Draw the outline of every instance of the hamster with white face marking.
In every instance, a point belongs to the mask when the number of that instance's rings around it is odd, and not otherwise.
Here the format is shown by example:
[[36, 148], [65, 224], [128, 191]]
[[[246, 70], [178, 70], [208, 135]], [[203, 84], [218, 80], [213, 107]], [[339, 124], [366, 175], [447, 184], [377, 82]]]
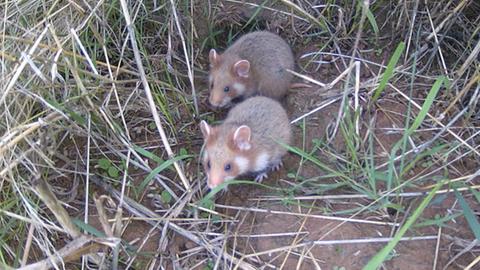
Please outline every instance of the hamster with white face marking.
[[286, 154], [287, 150], [278, 143], [290, 144], [292, 135], [290, 123], [286, 112], [279, 102], [267, 97], [258, 96], [249, 98], [235, 106], [230, 110], [226, 119], [221, 125], [212, 126], [203, 121], [199, 124], [204, 138], [204, 150], [202, 161], [208, 180], [207, 184], [209, 188], [213, 188], [224, 182], [248, 173], [252, 173], [256, 175], [255, 181], [260, 181], [267, 177], [267, 173], [270, 169], [277, 170], [282, 166], [281, 158]]
[[212, 106], [220, 108], [230, 106], [233, 100], [245, 98], [256, 95], [265, 96], [276, 99], [282, 98], [286, 93], [290, 85], [293, 75], [287, 71], [287, 69], [294, 70], [294, 59], [292, 51], [289, 45], [279, 36], [273, 33], [265, 31], [259, 31], [245, 34], [237, 40], [220, 55], [215, 49], [211, 49], [209, 55], [210, 66], [209, 81], [209, 86], [210, 92], [209, 101]]

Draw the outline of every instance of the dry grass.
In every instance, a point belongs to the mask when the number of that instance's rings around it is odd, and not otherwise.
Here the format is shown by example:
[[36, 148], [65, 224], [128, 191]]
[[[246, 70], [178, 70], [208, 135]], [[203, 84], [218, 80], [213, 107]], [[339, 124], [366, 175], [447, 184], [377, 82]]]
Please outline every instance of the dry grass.
[[[28, 1], [1, 2], [0, 57], [1, 71], [0, 90], [0, 269], [84, 269], [87, 265], [93, 269], [321, 269], [342, 269], [340, 257], [335, 265], [317, 254], [316, 247], [372, 247], [381, 268], [389, 269], [392, 258], [403, 259], [394, 248], [397, 242], [430, 242], [435, 250], [427, 269], [476, 269], [479, 265], [478, 241], [480, 234], [478, 221], [480, 146], [480, 5], [475, 1], [378, 1], [252, 1]], [[205, 103], [205, 79], [208, 69], [206, 54], [211, 47], [225, 47], [241, 34], [257, 29], [267, 29], [278, 32], [292, 44], [298, 59], [297, 79], [312, 84], [306, 98], [295, 103], [297, 92], [290, 93], [289, 101], [297, 144], [290, 147], [290, 167], [262, 190], [259, 185], [240, 205], [224, 198], [233, 195], [208, 193], [198, 161], [202, 140], [197, 127], [198, 119], [221, 120], [221, 116], [209, 110]], [[292, 226], [281, 232], [258, 232], [263, 217], [293, 219]], [[370, 226], [380, 235], [358, 238], [343, 229], [349, 226]], [[309, 231], [311, 220], [322, 224], [323, 231]], [[395, 63], [394, 50], [402, 41], [405, 46]], [[256, 244], [267, 238], [275, 244], [262, 249]], [[311, 132], [327, 122], [322, 134]], [[434, 212], [441, 203], [448, 211]], [[271, 240], [286, 238], [288, 243]]]

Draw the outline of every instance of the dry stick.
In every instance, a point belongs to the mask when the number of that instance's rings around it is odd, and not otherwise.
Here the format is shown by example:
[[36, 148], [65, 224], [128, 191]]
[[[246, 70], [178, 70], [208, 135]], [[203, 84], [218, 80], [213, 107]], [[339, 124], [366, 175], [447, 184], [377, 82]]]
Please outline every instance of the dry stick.
[[355, 128], [357, 136], [360, 137], [360, 114], [359, 109], [360, 111], [359, 104], [359, 100], [360, 80], [360, 63], [359, 61], [355, 61], [355, 83], [354, 102], [354, 108], [356, 116], [355, 117]]
[[472, 267], [476, 265], [476, 264], [480, 262], [480, 256], [478, 256], [463, 270], [468, 270], [472, 269]]
[[435, 251], [435, 255], [433, 265], [433, 269], [431, 270], [436, 270], [438, 259], [440, 244], [442, 229], [442, 228], [443, 227], [439, 226], [437, 237], [437, 241]]
[[328, 26], [326, 26], [310, 14], [294, 3], [288, 0], [281, 0], [284, 4], [296, 10], [313, 22], [318, 25], [322, 28], [324, 29]]
[[[320, 86], [325, 88], [326, 90], [330, 89], [335, 85], [345, 76], [357, 65], [353, 64], [352, 64], [331, 82], [327, 84], [324, 84], [314, 79], [291, 70], [287, 69], [287, 71], [294, 75], [313, 83]], [[307, 113], [291, 121], [290, 123], [293, 124], [314, 113], [342, 99], [343, 96], [341, 96], [322, 103], [321, 105]], [[354, 59], [353, 57], [350, 59]]]
[[[312, 215], [300, 213], [296, 213], [266, 209], [256, 208], [252, 208], [232, 206], [225, 205], [219, 204], [214, 205], [220, 208], [254, 212], [273, 214], [284, 215], [294, 216], [301, 217], [308, 217], [312, 218], [330, 220], [346, 222], [359, 223], [376, 225], [385, 226], [399, 226], [399, 223], [390, 222], [386, 222], [366, 220], [330, 216], [320, 215]], [[196, 205], [191, 205], [194, 206]]]
[[[56, 112], [52, 112], [44, 118], [40, 118], [35, 122], [29, 125], [29, 128], [25, 130], [20, 134], [11, 140], [6, 142], [0, 143], [0, 156], [3, 156], [4, 152], [11, 147], [15, 145], [16, 145], [27, 136], [35, 131], [39, 128], [50, 122], [55, 122], [63, 118], [63, 116]], [[5, 137], [9, 135], [4, 136]]]
[[[86, 167], [85, 190], [85, 196], [84, 217], [84, 222], [85, 224], [89, 224], [88, 220], [89, 214], [89, 205], [88, 200], [89, 202], [90, 184], [90, 163], [91, 129], [91, 114], [88, 114], [87, 127], [88, 136], [87, 134], [86, 157]], [[82, 268], [86, 266], [87, 261], [87, 257], [83, 256], [82, 257]], [[72, 35], [76, 36], [76, 35], [73, 29], [71, 29]], [[78, 41], [80, 45], [80, 40], [78, 40]], [[86, 52], [85, 50], [85, 55], [87, 56]]]
[[71, 237], [73, 238], [80, 237], [81, 233], [76, 226], [72, 221], [68, 213], [50, 189], [47, 183], [42, 179], [39, 176], [38, 179], [35, 179], [32, 184], [33, 187], [39, 197], [53, 213], [60, 224]]
[[37, 221], [11, 212], [0, 209], [0, 213], [1, 213], [12, 218], [18, 219], [19, 220], [25, 223], [29, 223], [34, 225], [43, 227], [44, 228], [49, 230], [54, 231], [65, 233], [65, 230], [61, 228], [56, 226], [43, 223]]
[[[33, 151], [34, 151], [34, 148], [29, 148], [29, 149], [23, 152], [22, 152], [21, 156], [12, 161], [9, 161], [8, 165], [2, 170], [0, 172], [0, 177], [4, 177], [5, 174], [10, 171], [14, 168], [27, 156]], [[5, 178], [6, 181], [12, 182], [13, 180], [9, 178]]]
[[317, 80], [314, 79], [310, 77], [299, 73], [289, 69], [286, 69], [286, 71], [294, 75], [295, 76], [302, 78], [304, 80], [308, 81], [317, 85], [324, 88], [327, 88], [327, 85], [322, 83]]
[[452, 13], [449, 13], [447, 17], [432, 31], [426, 39], [428, 41], [434, 37], [435, 33], [438, 33], [445, 25], [448, 20], [454, 15], [455, 15], [464, 7], [471, 1], [469, 0], [463, 0], [456, 6]]
[[322, 103], [321, 105], [307, 113], [291, 121], [290, 124], [293, 124], [314, 113], [325, 108], [341, 99], [341, 97], [338, 97]]
[[472, 62], [477, 59], [478, 54], [479, 56], [480, 50], [480, 40], [479, 40], [476, 45], [472, 52], [467, 58], [467, 59], [464, 63], [460, 68], [457, 74], [458, 79], [463, 76], [464, 73], [467, 68], [470, 67]]
[[58, 264], [64, 262], [68, 262], [77, 260], [83, 256], [88, 254], [97, 253], [101, 248], [103, 246], [111, 247], [117, 244], [119, 241], [118, 239], [100, 238], [95, 238], [85, 235], [83, 235], [70, 242], [54, 254], [43, 260], [26, 266], [18, 269], [21, 270], [28, 270], [47, 269], [54, 268]]
[[447, 267], [460, 257], [466, 253], [470, 251], [479, 244], [479, 240], [477, 239], [475, 239], [469, 243], [463, 250], [456, 254], [453, 258], [449, 260], [445, 266], [444, 265], [443, 270], [445, 270], [449, 268]]
[[[0, 99], [0, 104], [4, 103], [5, 99], [9, 92], [13, 87], [16, 83], [20, 75], [27, 64], [27, 59], [24, 58], [22, 62], [16, 67], [15, 72], [9, 83], [6, 88], [3, 92], [3, 94]], [[26, 55], [30, 58], [37, 48], [44, 36], [46, 34], [49, 27], [49, 24], [47, 24], [44, 29], [38, 37], [34, 44], [32, 46], [28, 51]]]
[[[392, 238], [394, 237], [387, 237], [383, 238], [375, 238], [357, 239], [335, 240], [327, 240], [313, 241], [309, 242], [312, 244], [319, 245], [330, 245], [351, 244], [377, 243], [389, 242], [394, 239]], [[430, 235], [430, 236], [408, 237], [404, 237], [400, 238], [400, 241], [407, 241], [428, 240], [435, 240], [439, 237], [436, 235]]]
[[187, 69], [189, 79], [192, 89], [192, 97], [193, 99], [196, 116], [197, 118], [199, 115], [199, 111], [195, 87], [194, 85], [193, 74], [190, 62], [186, 45], [185, 39], [182, 32], [182, 28], [181, 28], [176, 10], [175, 4], [173, 0], [170, 0], [171, 5], [175, 20], [176, 26], [182, 42], [182, 46], [184, 53]]
[[[272, 12], [277, 13], [284, 15], [287, 15], [299, 20], [306, 22], [308, 22], [309, 21], [300, 16], [296, 15], [292, 13], [287, 12], [269, 7], [265, 6], [262, 6], [260, 7], [264, 10], [274, 11]], [[245, 0], [240, 1], [234, 0], [227, 0], [225, 1], [249, 6], [258, 8], [261, 5], [257, 4], [248, 2], [245, 2]]]
[[34, 223], [30, 224], [28, 233], [27, 240], [25, 245], [24, 252], [21, 263], [22, 268], [24, 266], [25, 266], [28, 260], [29, 255], [34, 232], [35, 228]]
[[85, 57], [87, 61], [87, 62], [92, 70], [96, 75], [100, 75], [99, 74], [87, 52], [85, 48], [81, 42], [78, 36], [75, 31], [76, 30], [72, 28], [71, 27], [70, 32], [76, 42], [80, 48], [81, 51]]
[[219, 237], [217, 236], [223, 236], [226, 238], [238, 237], [239, 238], [262, 238], [281, 237], [290, 236], [305, 235], [309, 233], [305, 231], [303, 231], [299, 232], [298, 231], [294, 232], [275, 233], [261, 234], [242, 234], [226, 235], [223, 233], [208, 232], [204, 233], [206, 235]]
[[437, 46], [439, 55], [445, 75], [448, 79], [448, 70], [446, 66], [445, 60], [443, 56], [442, 49], [441, 51], [440, 44], [438, 38], [437, 32], [435, 30], [432, 19], [431, 20], [430, 12], [428, 8], [428, 5], [425, 6], [432, 31], [433, 37], [434, 35], [435, 42]]
[[413, 36], [413, 30], [415, 23], [416, 17], [418, 10], [418, 8], [419, 0], [415, 0], [415, 5], [413, 11], [412, 11], [413, 13], [410, 26], [409, 28], [408, 41], [405, 43], [407, 44], [406, 49], [404, 61], [405, 63], [407, 60], [411, 42], [412, 34]]
[[[474, 74], [463, 88], [454, 98], [450, 103], [443, 113], [440, 115], [446, 116], [450, 110], [456, 106], [458, 101], [464, 96], [466, 92], [470, 90], [476, 83], [480, 82], [480, 73], [477, 69]], [[463, 74], [464, 70], [462, 70], [463, 66], [461, 68], [461, 72], [458, 72], [462, 74], [462, 75], [458, 75], [457, 79], [451, 84], [453, 85], [460, 79]], [[476, 58], [480, 50], [480, 41], [479, 41], [476, 48], [475, 47], [476, 51], [478, 46], [478, 51], [475, 52], [475, 56]], [[474, 54], [472, 51], [472, 53], [469, 57], [469, 58]], [[467, 63], [468, 59], [467, 60], [464, 64]], [[471, 62], [469, 62], [470, 66]]]
[[[120, 0], [124, 17], [126, 22], [126, 25], [134, 54], [135, 60], [141, 79], [150, 107], [153, 117], [165, 148], [169, 157], [169, 159], [173, 159], [175, 156], [171, 148], [163, 128], [151, 91], [147, 80], [138, 48], [136, 41], [135, 33], [133, 29], [132, 22], [128, 10], [127, 4], [125, 0]], [[187, 192], [191, 192], [191, 188], [190, 185], [177, 161], [174, 161], [173, 164]]]
[[[309, 196], [298, 196], [290, 198], [293, 200], [334, 200], [357, 199], [367, 199], [372, 198], [368, 195], [360, 194], [354, 194], [350, 195], [331, 195]], [[394, 194], [390, 193], [386, 194], [379, 194], [380, 197], [417, 197], [424, 196], [428, 195], [428, 191], [423, 192], [409, 192]], [[250, 200], [267, 201], [277, 201], [284, 200], [284, 198], [274, 197], [264, 197], [260, 198], [252, 199]], [[457, 188], [456, 190], [460, 192], [467, 191], [471, 189], [480, 189], [480, 185], [473, 185], [473, 186]], [[449, 184], [456, 181], [463, 180], [470, 178], [470, 176], [475, 176], [475, 174], [471, 174], [473, 175], [466, 176], [448, 181]], [[434, 194], [441, 194], [450, 193], [455, 190], [449, 189], [442, 189], [444, 190], [439, 190]], [[432, 185], [424, 188], [432, 188]]]
[[109, 197], [104, 195], [98, 197], [97, 199], [95, 196], [93, 198], [96, 208], [98, 214], [98, 218], [102, 227], [103, 232], [104, 232], [107, 237], [113, 237], [114, 235], [112, 229], [109, 224], [105, 210], [103, 204], [104, 200], [113, 200]]
[[[384, 238], [375, 238], [357, 239], [335, 240], [328, 240], [308, 241], [297, 245], [291, 246], [286, 246], [267, 250], [259, 252], [246, 255], [241, 259], [243, 259], [251, 257], [274, 253], [279, 252], [290, 249], [296, 249], [310, 245], [332, 245], [359, 244], [378, 243], [382, 243], [389, 242], [394, 239], [391, 237], [386, 237]], [[403, 237], [398, 241], [408, 241], [429, 240], [436, 240], [438, 235], [430, 235], [432, 236], [410, 237]]]

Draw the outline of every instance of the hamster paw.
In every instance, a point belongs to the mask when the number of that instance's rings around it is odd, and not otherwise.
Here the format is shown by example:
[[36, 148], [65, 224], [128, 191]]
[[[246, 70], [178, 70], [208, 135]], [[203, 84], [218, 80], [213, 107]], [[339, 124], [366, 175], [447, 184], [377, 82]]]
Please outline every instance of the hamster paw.
[[264, 179], [268, 178], [268, 174], [266, 172], [262, 172], [260, 173], [255, 177], [255, 181], [259, 183], [261, 183]]
[[272, 165], [271, 170], [272, 171], [276, 171], [280, 170], [281, 167], [283, 167], [283, 163], [284, 162], [280, 161], [279, 162]]

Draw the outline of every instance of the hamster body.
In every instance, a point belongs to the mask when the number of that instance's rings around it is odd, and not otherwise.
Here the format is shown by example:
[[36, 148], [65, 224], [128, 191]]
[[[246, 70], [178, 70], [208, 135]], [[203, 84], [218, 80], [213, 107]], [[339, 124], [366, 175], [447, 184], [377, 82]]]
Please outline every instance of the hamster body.
[[294, 59], [292, 51], [289, 45], [279, 36], [273, 33], [265, 31], [258, 31], [244, 35], [237, 40], [221, 54], [217, 53], [215, 49], [210, 50], [209, 58], [210, 62], [209, 85], [210, 92], [209, 101], [212, 106], [219, 107], [226, 107], [230, 105], [233, 99], [240, 98], [246, 98], [255, 95], [265, 96], [276, 99], [282, 98], [286, 93], [290, 85], [293, 75], [285, 70], [287, 69], [294, 70]]
[[277, 142], [291, 144], [291, 128], [287, 114], [279, 102], [267, 97], [257, 96], [249, 98], [235, 106], [230, 110], [226, 119], [220, 126], [210, 126], [204, 120], [199, 124], [204, 137], [204, 150], [202, 161], [208, 179], [207, 184], [209, 188], [213, 188], [226, 181], [231, 180], [238, 176], [252, 173], [256, 175], [256, 180], [260, 181], [267, 176], [268, 169], [278, 169], [282, 164], [281, 159], [288, 151]]

